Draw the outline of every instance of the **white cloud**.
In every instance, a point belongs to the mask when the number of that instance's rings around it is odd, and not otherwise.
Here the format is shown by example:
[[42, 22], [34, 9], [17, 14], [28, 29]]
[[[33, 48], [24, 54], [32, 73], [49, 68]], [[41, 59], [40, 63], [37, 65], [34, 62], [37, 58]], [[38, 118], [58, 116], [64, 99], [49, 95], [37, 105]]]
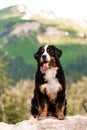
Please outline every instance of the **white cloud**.
[[6, 8], [6, 7], [19, 4], [21, 3], [25, 3], [20, 0], [1, 0], [0, 3], [0, 9]]
[[24, 4], [34, 13], [38, 13], [41, 9], [44, 10], [50, 10], [54, 11], [55, 14], [60, 17], [70, 17], [79, 18], [83, 18], [87, 19], [87, 6], [86, 8], [87, 4], [87, 0], [2, 0], [4, 1], [0, 2], [0, 8], [2, 8], [13, 5], [20, 4]]

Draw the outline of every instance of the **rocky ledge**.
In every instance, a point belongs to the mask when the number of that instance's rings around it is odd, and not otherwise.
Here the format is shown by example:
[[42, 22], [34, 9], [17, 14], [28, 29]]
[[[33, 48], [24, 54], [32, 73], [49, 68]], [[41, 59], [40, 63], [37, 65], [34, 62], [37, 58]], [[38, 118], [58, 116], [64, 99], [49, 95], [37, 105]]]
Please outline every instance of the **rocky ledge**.
[[34, 118], [27, 120], [25, 120], [23, 121], [13, 125], [14, 124], [9, 124], [2, 122], [0, 124], [0, 130], [87, 130], [87, 117], [79, 116], [69, 116], [71, 117], [66, 117], [65, 120], [59, 120], [55, 118], [50, 117], [42, 120], [32, 119]]

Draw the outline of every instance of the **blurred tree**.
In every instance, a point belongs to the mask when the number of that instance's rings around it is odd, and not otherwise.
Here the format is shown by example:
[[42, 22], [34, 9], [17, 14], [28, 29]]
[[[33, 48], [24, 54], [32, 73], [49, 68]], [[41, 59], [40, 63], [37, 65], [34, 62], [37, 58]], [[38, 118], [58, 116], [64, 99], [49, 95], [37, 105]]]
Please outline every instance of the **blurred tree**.
[[[17, 86], [12, 87], [13, 81], [10, 77], [7, 70], [6, 69], [6, 68], [8, 64], [5, 60], [4, 62], [4, 57], [2, 56], [0, 56], [0, 123], [1, 121], [11, 123], [16, 123], [22, 120], [27, 119], [29, 118], [30, 112], [29, 114], [30, 104], [31, 95], [32, 88], [33, 88], [30, 80], [24, 81], [21, 82], [21, 80], [17, 85]], [[30, 85], [32, 87], [29, 87], [29, 83]], [[30, 95], [29, 93], [30, 90]]]
[[83, 115], [87, 114], [87, 90], [86, 92], [87, 88], [87, 84], [86, 86], [87, 82], [87, 77], [83, 77], [82, 79], [75, 84], [73, 83], [71, 87], [68, 89], [67, 88], [67, 93], [68, 107], [67, 105], [68, 111], [68, 115], [72, 115], [79, 114]]
[[32, 81], [21, 81], [14, 87], [10, 87], [7, 89], [5, 89], [5, 92], [1, 95], [0, 100], [0, 122], [3, 121], [9, 123], [16, 123], [20, 121], [28, 119], [30, 115], [29, 110], [30, 112], [30, 107], [31, 97], [33, 92], [32, 92], [33, 90], [32, 83], [28, 83]]
[[4, 56], [0, 56], [0, 120], [3, 119], [1, 120], [5, 121], [4, 106], [4, 100], [2, 100], [3, 96], [4, 93], [5, 95], [5, 91], [11, 86], [13, 80], [12, 80], [6, 70], [7, 62], [4, 61]]
[[10, 72], [11, 75], [14, 80], [14, 83], [16, 83], [22, 79], [29, 79], [27, 78], [33, 79], [35, 70], [35, 67], [32, 65], [28, 65], [26, 64], [21, 56], [19, 56], [14, 59], [10, 60], [10, 61], [7, 68], [8, 72]]
[[12, 85], [13, 80], [11, 78], [9, 74], [7, 73], [6, 68], [6, 67], [8, 63], [4, 61], [4, 56], [0, 56], [0, 94], [2, 94], [7, 87], [11, 85]]

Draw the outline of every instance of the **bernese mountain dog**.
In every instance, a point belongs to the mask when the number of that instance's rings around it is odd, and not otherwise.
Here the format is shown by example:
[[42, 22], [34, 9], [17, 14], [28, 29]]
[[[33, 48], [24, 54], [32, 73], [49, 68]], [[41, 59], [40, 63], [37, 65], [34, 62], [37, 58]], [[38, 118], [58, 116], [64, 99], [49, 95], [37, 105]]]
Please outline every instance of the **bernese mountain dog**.
[[34, 57], [37, 61], [38, 66], [37, 71], [35, 77], [35, 84], [34, 95], [31, 101], [31, 113], [34, 117], [34, 118], [38, 117], [43, 118], [43, 117], [52, 116], [56, 117], [61, 120], [63, 120], [65, 118], [66, 112], [66, 97], [65, 92], [66, 88], [65, 83], [65, 79], [64, 72], [60, 63], [59, 58], [61, 57], [62, 53], [62, 51], [54, 46], [55, 45], [43, 45], [45, 46], [41, 46], [37, 52], [35, 53]]

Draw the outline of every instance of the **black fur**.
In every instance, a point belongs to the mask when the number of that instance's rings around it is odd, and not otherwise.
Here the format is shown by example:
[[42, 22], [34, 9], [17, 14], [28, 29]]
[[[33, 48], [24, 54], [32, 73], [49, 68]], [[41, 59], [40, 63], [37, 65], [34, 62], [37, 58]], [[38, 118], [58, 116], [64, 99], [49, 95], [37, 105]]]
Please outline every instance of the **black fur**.
[[[64, 72], [59, 60], [60, 56], [61, 58], [62, 52], [62, 51], [54, 46], [53, 45], [49, 45], [48, 48], [50, 48], [49, 55], [55, 57], [56, 61], [56, 65], [58, 68], [57, 73], [55, 78], [59, 80], [58, 81], [61, 85], [62, 86], [62, 90], [57, 93], [57, 98], [56, 96], [55, 102], [52, 102], [50, 101], [48, 96], [46, 92], [44, 93], [43, 94], [40, 90], [40, 86], [48, 82], [44, 79], [44, 75], [46, 75], [42, 73], [40, 69], [40, 63], [39, 61], [42, 54], [42, 50], [40, 50], [44, 47], [43, 46], [39, 48], [39, 49], [35, 54], [34, 56], [37, 61], [38, 65], [37, 71], [35, 77], [35, 84], [34, 95], [31, 101], [31, 113], [34, 117], [41, 116], [41, 112], [43, 111], [45, 106], [45, 101], [48, 105], [47, 111], [47, 115], [45, 116], [50, 116], [48, 115], [54, 116], [60, 119], [64, 119], [64, 117], [66, 114], [66, 97], [65, 92], [66, 88], [65, 79]], [[58, 110], [62, 111], [62, 109], [64, 106], [63, 115], [60, 114], [61, 112], [59, 113], [60, 115], [57, 114], [56, 109], [56, 105], [58, 108]], [[39, 112], [39, 107], [42, 110], [40, 111]]]

